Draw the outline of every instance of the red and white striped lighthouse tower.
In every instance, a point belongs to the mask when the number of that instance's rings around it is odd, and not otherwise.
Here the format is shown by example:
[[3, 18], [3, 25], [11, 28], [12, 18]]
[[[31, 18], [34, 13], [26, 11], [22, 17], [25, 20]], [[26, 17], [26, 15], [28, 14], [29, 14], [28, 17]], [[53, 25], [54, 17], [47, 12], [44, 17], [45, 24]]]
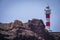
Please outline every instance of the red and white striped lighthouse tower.
[[50, 18], [51, 10], [49, 6], [46, 6], [45, 12], [46, 18], [46, 29], [50, 31], [51, 31], [50, 28]]

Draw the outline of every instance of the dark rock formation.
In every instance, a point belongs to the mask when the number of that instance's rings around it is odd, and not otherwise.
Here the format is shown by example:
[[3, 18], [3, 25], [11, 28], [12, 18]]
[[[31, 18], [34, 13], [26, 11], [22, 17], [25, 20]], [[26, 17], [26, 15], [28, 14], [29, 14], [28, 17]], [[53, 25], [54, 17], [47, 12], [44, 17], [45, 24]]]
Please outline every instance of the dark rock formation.
[[7, 23], [0, 23], [0, 40], [55, 40], [55, 38], [53, 34], [48, 32], [49, 31], [45, 29], [45, 26], [42, 20], [40, 19], [34, 19], [30, 20], [26, 23], [22, 23], [21, 21], [17, 20], [13, 21], [15, 22]]

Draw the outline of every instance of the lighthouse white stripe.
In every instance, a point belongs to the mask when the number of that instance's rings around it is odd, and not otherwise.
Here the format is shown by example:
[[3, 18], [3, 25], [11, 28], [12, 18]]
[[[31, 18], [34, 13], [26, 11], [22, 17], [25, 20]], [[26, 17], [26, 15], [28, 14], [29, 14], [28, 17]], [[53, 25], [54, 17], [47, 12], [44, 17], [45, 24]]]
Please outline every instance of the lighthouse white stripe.
[[50, 30], [50, 26], [46, 26], [46, 29]]
[[50, 12], [46, 12], [45, 14], [52, 14]]
[[46, 22], [50, 22], [50, 18], [46, 18]]

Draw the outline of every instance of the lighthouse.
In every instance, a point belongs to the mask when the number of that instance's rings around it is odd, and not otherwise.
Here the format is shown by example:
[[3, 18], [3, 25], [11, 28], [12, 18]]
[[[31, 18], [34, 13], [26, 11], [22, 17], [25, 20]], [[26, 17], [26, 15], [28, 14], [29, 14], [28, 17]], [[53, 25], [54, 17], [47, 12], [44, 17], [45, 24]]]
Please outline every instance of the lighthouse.
[[45, 12], [46, 22], [46, 29], [49, 31], [51, 31], [50, 26], [50, 18], [51, 10], [49, 6], [46, 6]]

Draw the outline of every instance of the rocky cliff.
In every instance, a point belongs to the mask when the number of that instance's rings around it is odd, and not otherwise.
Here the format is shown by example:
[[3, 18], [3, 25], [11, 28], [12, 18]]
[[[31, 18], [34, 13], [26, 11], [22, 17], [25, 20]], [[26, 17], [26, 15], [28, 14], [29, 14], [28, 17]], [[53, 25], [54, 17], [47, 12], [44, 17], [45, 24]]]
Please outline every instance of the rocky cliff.
[[7, 23], [0, 23], [0, 40], [55, 40], [55, 37], [51, 34], [49, 33], [47, 29], [45, 29], [45, 26], [42, 20], [40, 19], [31, 19], [33, 20], [28, 20], [28, 22], [26, 23], [24, 23], [18, 20], [13, 21], [15, 22]]

